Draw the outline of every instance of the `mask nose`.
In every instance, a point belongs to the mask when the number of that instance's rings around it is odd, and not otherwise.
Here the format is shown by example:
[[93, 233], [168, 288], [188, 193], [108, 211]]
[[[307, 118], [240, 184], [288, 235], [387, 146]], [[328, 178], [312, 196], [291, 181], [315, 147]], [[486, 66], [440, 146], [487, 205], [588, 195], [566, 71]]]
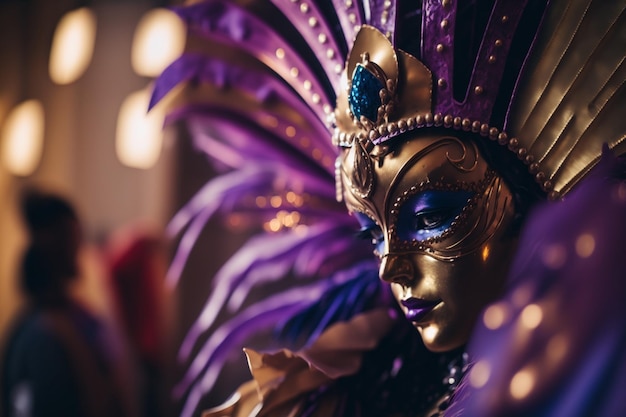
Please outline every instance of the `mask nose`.
[[409, 288], [416, 279], [416, 272], [411, 261], [405, 257], [388, 253], [383, 256], [379, 271], [379, 275], [380, 279], [388, 283], [396, 283]]

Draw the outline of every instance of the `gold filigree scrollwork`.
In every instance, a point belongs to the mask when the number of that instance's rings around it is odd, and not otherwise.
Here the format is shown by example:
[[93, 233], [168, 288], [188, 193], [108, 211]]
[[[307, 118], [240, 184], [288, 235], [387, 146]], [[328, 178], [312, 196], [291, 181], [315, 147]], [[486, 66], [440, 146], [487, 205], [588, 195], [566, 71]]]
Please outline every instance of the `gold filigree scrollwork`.
[[487, 188], [476, 204], [482, 208], [476, 212], [480, 215], [470, 224], [465, 223], [463, 234], [458, 236], [455, 240], [444, 247], [433, 246], [434, 251], [430, 254], [435, 258], [448, 261], [453, 260], [475, 251], [482, 247], [485, 243], [491, 239], [507, 216], [507, 209], [509, 206], [510, 194], [504, 186], [500, 177], [495, 176], [492, 182]]
[[444, 186], [429, 182], [421, 184], [406, 191], [398, 198], [396, 203], [399, 207], [412, 196], [427, 190], [460, 191], [472, 191], [476, 193], [467, 203], [461, 212], [453, 221], [450, 227], [437, 236], [420, 241], [416, 240], [406, 242], [398, 239], [395, 226], [398, 220], [398, 210], [392, 210], [389, 223], [393, 225], [390, 229], [390, 240], [395, 251], [405, 253], [416, 251], [427, 252], [437, 259], [450, 261], [460, 255], [456, 249], [454, 256], [449, 255], [455, 250], [451, 245], [442, 250], [438, 244], [462, 229], [469, 228], [470, 232], [460, 232], [464, 235], [458, 239], [463, 240], [469, 235], [477, 231], [477, 224], [487, 225], [484, 217], [493, 211], [487, 210], [473, 226], [468, 227], [468, 221], [478, 205], [482, 205], [483, 200], [487, 200], [486, 206], [497, 211], [498, 207], [497, 194], [495, 202], [490, 198], [494, 195], [489, 191], [489, 197], [484, 196], [488, 189], [494, 188], [494, 183], [498, 184], [499, 190], [499, 178], [493, 171], [488, 170], [483, 179], [478, 182], [469, 183], [461, 182]]
[[352, 159], [352, 173], [350, 176], [350, 185], [352, 192], [362, 198], [368, 198], [372, 193], [374, 185], [374, 174], [373, 161], [369, 154], [373, 145], [368, 141], [355, 141], [355, 145], [351, 150], [352, 155], [348, 154], [348, 159]]
[[460, 146], [461, 150], [461, 156], [457, 158], [453, 158], [450, 154], [450, 151], [446, 152], [446, 157], [449, 162], [457, 169], [462, 172], [471, 172], [477, 167], [479, 158], [479, 152], [477, 146], [474, 142], [470, 142], [472, 148], [473, 158], [470, 162], [470, 166], [468, 167], [464, 166], [467, 161], [469, 156], [467, 147], [465, 143], [457, 138], [452, 136], [445, 139], [452, 139], [452, 141]]
[[461, 139], [453, 136], [445, 136], [436, 142], [429, 145], [411, 157], [400, 169], [391, 183], [385, 199], [385, 206], [387, 210], [391, 203], [390, 198], [400, 178], [403, 178], [407, 171], [419, 160], [435, 150], [445, 146], [456, 145], [460, 147], [461, 155], [458, 159], [450, 157], [450, 151], [445, 152], [447, 159], [455, 168], [461, 172], [466, 173], [473, 171], [478, 164], [479, 152], [475, 144], [471, 143], [474, 154], [471, 167], [467, 168], [463, 166], [467, 158], [468, 153], [467, 148]]

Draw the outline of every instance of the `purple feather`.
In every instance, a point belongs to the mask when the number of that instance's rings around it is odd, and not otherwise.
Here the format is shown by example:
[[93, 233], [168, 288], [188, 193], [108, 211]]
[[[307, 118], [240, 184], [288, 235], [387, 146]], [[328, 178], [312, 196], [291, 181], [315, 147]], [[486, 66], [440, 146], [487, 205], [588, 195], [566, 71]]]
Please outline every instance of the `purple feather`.
[[[299, 3], [277, 1], [262, 10], [226, 0], [206, 0], [175, 9], [188, 25], [190, 37], [198, 47], [191, 48], [157, 78], [150, 106], [154, 105], [179, 86], [185, 84], [183, 103], [169, 112], [166, 122], [184, 121], [191, 135], [195, 149], [204, 154], [209, 162], [220, 169], [220, 174], [206, 183], [174, 217], [168, 226], [170, 236], [180, 236], [180, 242], [168, 273], [168, 285], [176, 284], [196, 242], [211, 217], [219, 213], [241, 213], [252, 224], [259, 226], [285, 212], [299, 213], [301, 226], [278, 233], [262, 233], [250, 239], [225, 263], [212, 280], [212, 290], [201, 312], [184, 339], [179, 352], [180, 359], [186, 361], [197, 344], [202, 343], [199, 353], [191, 362], [184, 378], [176, 388], [177, 396], [187, 395], [182, 416], [193, 415], [202, 396], [212, 388], [225, 363], [252, 334], [273, 328], [279, 320], [303, 312], [339, 286], [350, 301], [372, 296], [362, 278], [375, 276], [376, 263], [368, 243], [354, 241], [356, 222], [335, 199], [334, 162], [338, 152], [330, 140], [332, 111], [348, 44], [352, 43], [356, 29], [371, 15], [357, 5], [342, 1], [310, 4], [303, 8]], [[329, 310], [310, 326], [317, 335], [328, 325], [353, 313], [335, 301]], [[284, 286], [279, 293], [252, 304], [253, 295], [281, 278]], [[257, 205], [257, 196], [268, 201], [275, 196], [282, 197], [278, 204]], [[298, 204], [285, 198], [290, 191], [301, 199]], [[222, 326], [214, 324], [218, 315], [228, 318]], [[285, 22], [285, 27], [267, 25], [268, 21]], [[353, 289], [348, 283], [359, 283]]]
[[183, 342], [179, 354], [181, 360], [187, 359], [199, 335], [210, 328], [233, 292], [251, 271], [256, 271], [256, 275], [260, 273], [257, 269], [260, 265], [269, 264], [273, 265], [273, 269], [265, 269], [265, 273], [271, 276], [284, 277], [293, 266], [293, 258], [297, 254], [298, 248], [310, 240], [312, 236], [327, 232], [334, 225], [316, 225], [306, 229], [305, 233], [292, 232], [288, 233], [260, 235], [252, 238], [219, 270], [213, 280], [213, 289], [201, 313]]
[[242, 341], [252, 333], [275, 323], [279, 318], [292, 315], [319, 299], [329, 286], [338, 284], [329, 280], [325, 281], [319, 281], [305, 287], [296, 288], [267, 298], [245, 309], [234, 318], [224, 324], [214, 331], [202, 347], [190, 365], [183, 379], [176, 387], [174, 391], [177, 396], [182, 396], [198, 378], [202, 378], [200, 384], [204, 393], [211, 389], [218, 374], [209, 371], [215, 366], [217, 361], [224, 361], [235, 346]]
[[[247, 10], [222, 0], [215, 0], [200, 3], [178, 10], [179, 14], [187, 23], [191, 31], [211, 40], [223, 43], [226, 47], [233, 46], [242, 48], [249, 54], [267, 65], [274, 71], [302, 97], [310, 108], [314, 110], [320, 120], [324, 120], [325, 116], [324, 106], [331, 106], [334, 101], [334, 90], [325, 88], [324, 83], [334, 84], [327, 74], [321, 75], [315, 75], [297, 50], [277, 32]], [[295, 77], [292, 68], [297, 68], [298, 72]], [[338, 83], [339, 78], [335, 73], [334, 82]], [[311, 83], [306, 88], [304, 81]]]

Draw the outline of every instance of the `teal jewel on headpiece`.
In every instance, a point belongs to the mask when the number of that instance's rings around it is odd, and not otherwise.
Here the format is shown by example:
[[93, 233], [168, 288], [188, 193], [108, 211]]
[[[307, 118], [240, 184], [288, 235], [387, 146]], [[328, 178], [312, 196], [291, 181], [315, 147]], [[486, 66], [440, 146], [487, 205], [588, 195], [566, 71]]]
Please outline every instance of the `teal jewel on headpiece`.
[[380, 96], [380, 91], [384, 88], [384, 84], [378, 77], [362, 64], [357, 64], [353, 74], [348, 98], [350, 109], [355, 117], [360, 120], [362, 115], [372, 122], [376, 123], [378, 116], [378, 110], [382, 104], [382, 100]]

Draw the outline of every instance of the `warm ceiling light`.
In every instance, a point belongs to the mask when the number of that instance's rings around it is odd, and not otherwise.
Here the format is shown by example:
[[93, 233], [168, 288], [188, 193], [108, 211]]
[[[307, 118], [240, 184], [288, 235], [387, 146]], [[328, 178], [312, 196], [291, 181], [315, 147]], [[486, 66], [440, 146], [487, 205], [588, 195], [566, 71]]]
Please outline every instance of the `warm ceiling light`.
[[130, 167], [146, 169], [152, 167], [159, 158], [162, 142], [163, 112], [158, 107], [147, 113], [151, 89], [147, 88], [130, 94], [123, 102], [118, 115], [116, 138], [116, 153], [121, 163]]
[[36, 100], [28, 100], [15, 107], [7, 116], [2, 132], [2, 156], [3, 162], [9, 172], [15, 175], [22, 176], [26, 176], [32, 174], [37, 167], [42, 155], [44, 135], [44, 112], [42, 104]]
[[74, 82], [84, 73], [90, 62], [93, 54], [96, 31], [96, 18], [94, 13], [88, 8], [81, 8], [76, 10], [69, 12], [62, 18], [57, 26], [53, 39], [50, 57], [49, 68], [50, 76], [53, 81], [58, 84], [68, 84]]
[[174, 12], [161, 8], [148, 11], [138, 23], [134, 36], [131, 59], [133, 68], [138, 75], [153, 77], [158, 75], [172, 62], [182, 54], [186, 38], [186, 29], [181, 19]]

